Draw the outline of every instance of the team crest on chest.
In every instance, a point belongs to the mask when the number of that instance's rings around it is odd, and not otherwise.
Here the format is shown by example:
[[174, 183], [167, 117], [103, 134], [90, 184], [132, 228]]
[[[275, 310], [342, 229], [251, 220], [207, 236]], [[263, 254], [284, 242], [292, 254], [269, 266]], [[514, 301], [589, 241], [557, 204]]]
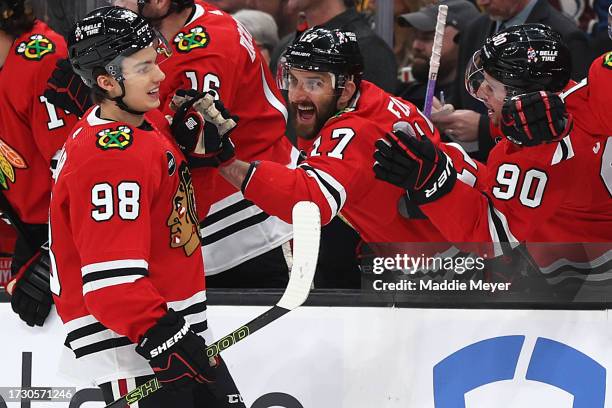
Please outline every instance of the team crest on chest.
[[15, 169], [26, 169], [27, 165], [25, 161], [19, 153], [0, 138], [0, 190], [8, 190], [10, 186], [10, 183], [15, 183], [16, 176], [15, 173]]
[[191, 52], [192, 50], [201, 48], [205, 48], [209, 45], [210, 41], [210, 37], [205, 28], [201, 26], [197, 26], [186, 32], [179, 32], [174, 39], [174, 43], [176, 44], [176, 48], [178, 52], [185, 53]]
[[33, 34], [29, 39], [18, 44], [16, 48], [16, 53], [28, 60], [40, 61], [44, 56], [55, 52], [56, 46], [50, 39], [41, 34]]
[[609, 69], [612, 69], [612, 51], [604, 55], [603, 60], [603, 66]]
[[124, 150], [132, 144], [133, 140], [133, 130], [127, 126], [120, 126], [115, 129], [105, 129], [99, 132], [98, 131], [96, 145], [103, 150], [108, 150], [115, 149]]
[[185, 161], [179, 167], [178, 172], [179, 184], [171, 202], [172, 209], [167, 220], [167, 225], [170, 230], [170, 248], [182, 248], [186, 256], [191, 256], [194, 252], [200, 248], [200, 237], [199, 224], [195, 205], [195, 201], [191, 175]]

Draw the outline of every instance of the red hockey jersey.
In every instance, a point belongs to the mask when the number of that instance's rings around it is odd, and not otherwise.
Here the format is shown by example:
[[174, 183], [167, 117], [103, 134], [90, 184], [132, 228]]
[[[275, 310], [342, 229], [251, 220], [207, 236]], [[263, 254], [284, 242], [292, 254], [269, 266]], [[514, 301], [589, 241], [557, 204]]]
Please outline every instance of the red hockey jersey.
[[610, 94], [612, 93], [612, 51], [611, 51], [600, 56], [592, 63], [587, 77], [577, 84], [564, 92], [561, 95], [565, 102], [568, 110], [573, 113], [575, 125], [581, 127], [589, 134], [608, 136], [612, 135], [612, 115], [609, 111]]
[[[162, 107], [170, 115], [169, 102], [177, 89], [194, 89], [202, 91], [214, 91], [229, 110], [239, 117], [238, 127], [232, 132], [232, 139], [235, 145], [237, 157], [244, 161], [269, 160], [285, 165], [290, 164], [292, 147], [285, 135], [287, 112], [283, 99], [275, 84], [272, 76], [247, 30], [229, 15], [204, 2], [196, 1], [195, 13], [175, 37], [167, 39], [173, 44], [173, 56], [160, 65], [166, 76], [160, 88]], [[201, 170], [194, 169], [193, 177], [202, 229], [207, 275], [222, 271], [269, 250], [288, 240], [291, 235], [291, 227], [264, 213], [256, 206], [246, 201], [241, 193], [219, 176], [214, 189], [201, 187], [205, 179]]]
[[[439, 142], [439, 134], [431, 122], [422, 115], [414, 105], [387, 93], [367, 81], [362, 81], [355, 104], [328, 120], [317, 139], [310, 147], [307, 160], [300, 164], [296, 170], [290, 170], [273, 162], [261, 162], [250, 176], [245, 191], [245, 197], [254, 202], [268, 212], [290, 221], [292, 205], [303, 200], [314, 201], [321, 210], [322, 223], [327, 223], [340, 212], [361, 235], [365, 242], [441, 242], [445, 240], [427, 219], [406, 219], [398, 211], [399, 200], [406, 194], [404, 190], [382, 181], [375, 179], [373, 170], [375, 141], [397, 126], [411, 126], [415, 133]], [[451, 147], [447, 147], [455, 164], [465, 164], [463, 154]], [[464, 168], [458, 168], [459, 173], [463, 173]]]
[[14, 41], [4, 65], [0, 71], [0, 188], [22, 221], [26, 223], [43, 224], [47, 222], [49, 201], [51, 186], [51, 160], [64, 143], [68, 133], [78, 118], [73, 115], [68, 115], [48, 102], [43, 94], [47, 86], [47, 81], [55, 67], [57, 59], [66, 58], [67, 50], [63, 38], [38, 20], [31, 31], [24, 34]]
[[98, 383], [152, 372], [147, 362], [134, 351], [135, 343], [171, 307], [184, 315], [194, 331], [202, 332], [207, 328], [203, 265], [191, 176], [181, 151], [158, 124], [168, 123], [151, 116], [160, 113], [153, 111], [146, 115], [147, 121], [140, 129], [124, 123], [102, 120], [97, 115], [99, 109], [96, 105], [79, 121], [65, 145], [56, 170], [50, 210], [50, 244], [52, 267], [51, 285], [57, 310], [68, 332], [66, 343]]
[[503, 138], [492, 150], [487, 163], [486, 178], [480, 191], [470, 188], [462, 183], [457, 183], [451, 192], [440, 199], [420, 207], [449, 240], [455, 241], [496, 242], [510, 241], [551, 242], [612, 242], [612, 143], [609, 138], [589, 134], [576, 125], [570, 135], [558, 142], [530, 147], [520, 147]]

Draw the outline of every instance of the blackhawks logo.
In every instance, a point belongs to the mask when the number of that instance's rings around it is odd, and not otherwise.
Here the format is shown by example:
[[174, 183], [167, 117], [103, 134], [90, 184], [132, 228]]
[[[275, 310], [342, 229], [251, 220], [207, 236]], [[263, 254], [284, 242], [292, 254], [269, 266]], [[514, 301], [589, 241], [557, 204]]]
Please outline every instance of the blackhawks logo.
[[17, 45], [16, 52], [28, 60], [40, 61], [45, 55], [55, 52], [55, 44], [45, 36], [40, 34], [34, 34], [26, 41], [24, 41]]
[[202, 26], [198, 26], [193, 28], [187, 33], [180, 32], [174, 39], [174, 42], [178, 51], [182, 53], [187, 53], [195, 49], [208, 47], [210, 40], [210, 36]]
[[603, 66], [609, 69], [612, 69], [612, 51], [604, 55], [603, 60]]
[[1, 139], [0, 140], [0, 190], [9, 190], [9, 183], [15, 183], [15, 169], [26, 169], [27, 165], [25, 161], [18, 152]]
[[106, 150], [115, 149], [124, 150], [131, 145], [133, 140], [132, 129], [126, 126], [120, 126], [116, 129], [106, 129], [101, 131], [96, 135], [98, 136], [97, 143], [97, 147]]

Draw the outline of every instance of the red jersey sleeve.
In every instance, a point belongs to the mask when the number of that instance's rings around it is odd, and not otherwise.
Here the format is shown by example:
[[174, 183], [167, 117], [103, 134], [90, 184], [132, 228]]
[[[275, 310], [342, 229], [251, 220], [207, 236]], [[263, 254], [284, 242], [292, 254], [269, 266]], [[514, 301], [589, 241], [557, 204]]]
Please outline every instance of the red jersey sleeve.
[[287, 222], [291, 222], [291, 210], [297, 202], [305, 200], [313, 201], [319, 206], [323, 223], [327, 223], [340, 212], [349, 195], [354, 198], [361, 197], [366, 186], [359, 181], [363, 179], [364, 172], [371, 172], [373, 161], [371, 154], [372, 148], [368, 144], [371, 139], [367, 137], [360, 138], [359, 134], [368, 135], [379, 131], [375, 126], [361, 122], [357, 123], [350, 120], [338, 120], [328, 124], [318, 139], [312, 144], [307, 160], [301, 163], [294, 171], [275, 163], [261, 162], [257, 167], [246, 184], [245, 198], [252, 200], [265, 211], [282, 219]]
[[[159, 166], [152, 165], [150, 158], [131, 155], [129, 150], [124, 152], [105, 152], [104, 160], [86, 161], [76, 171], [69, 175], [68, 185], [70, 197], [70, 219], [75, 245], [79, 252], [83, 279], [83, 292], [86, 305], [91, 314], [105, 326], [135, 342], [165, 313], [166, 308], [164, 299], [147, 279], [150, 251], [151, 231], [150, 209], [155, 203], [154, 193], [161, 179]], [[122, 303], [121, 299], [130, 299]]]

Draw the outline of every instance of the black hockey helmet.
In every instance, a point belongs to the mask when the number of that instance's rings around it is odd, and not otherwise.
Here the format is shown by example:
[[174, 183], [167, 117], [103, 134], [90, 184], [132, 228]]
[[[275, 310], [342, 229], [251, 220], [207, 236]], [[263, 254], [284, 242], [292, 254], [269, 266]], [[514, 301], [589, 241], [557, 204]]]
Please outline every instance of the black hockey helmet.
[[523, 93], [545, 90], [552, 92], [557, 92], [563, 89], [570, 79], [572, 62], [569, 49], [564, 43], [559, 33], [542, 24], [525, 24], [507, 28], [488, 38], [482, 48], [473, 55], [471, 63], [465, 74], [466, 88], [475, 98], [479, 87], [483, 80], [483, 71], [502, 83], [506, 86], [508, 97]]
[[305, 32], [288, 47], [284, 56], [285, 60], [283, 64], [283, 89], [287, 89], [288, 75], [289, 69], [294, 68], [308, 71], [327, 72], [335, 74], [335, 86], [336, 90], [343, 88], [347, 79], [353, 79], [358, 85], [363, 74], [364, 64], [355, 33], [336, 29], [332, 30], [320, 27], [314, 27]]
[[[125, 94], [125, 88], [124, 84], [125, 76], [122, 70], [122, 63], [124, 59], [143, 49], [153, 46], [162, 58], [167, 58], [172, 52], [170, 47], [162, 35], [137, 13], [121, 7], [104, 7], [93, 11], [75, 24], [68, 39], [68, 48], [69, 58], [74, 71], [82, 78], [86, 85], [93, 88], [99, 94], [106, 95], [105, 91], [98, 87], [96, 79], [99, 75], [106, 73], [118, 81], [122, 89], [122, 95], [113, 99], [121, 109], [131, 113], [140, 114], [144, 113], [130, 109], [123, 101]], [[157, 63], [162, 62], [159, 57]]]
[[0, 0], [0, 30], [16, 37], [30, 30], [34, 23], [34, 18], [31, 6], [24, 0]]

